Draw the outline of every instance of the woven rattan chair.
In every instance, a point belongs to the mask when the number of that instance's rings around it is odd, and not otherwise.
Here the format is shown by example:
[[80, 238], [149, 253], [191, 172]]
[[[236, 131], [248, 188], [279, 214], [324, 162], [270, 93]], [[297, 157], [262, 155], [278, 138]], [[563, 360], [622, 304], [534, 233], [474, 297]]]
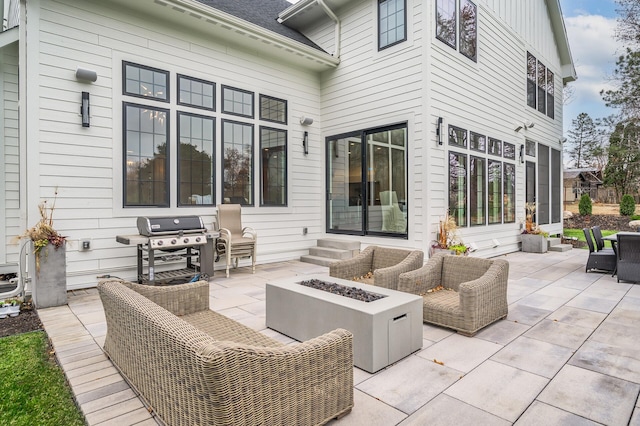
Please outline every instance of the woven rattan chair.
[[399, 279], [398, 290], [423, 296], [423, 322], [429, 323], [453, 329], [466, 336], [472, 336], [480, 329], [498, 320], [505, 318], [508, 312], [507, 289], [509, 266], [507, 261], [500, 259], [486, 259], [463, 256], [455, 256], [444, 253], [435, 253], [422, 268], [401, 274]]
[[608, 271], [613, 272], [616, 268], [616, 253], [612, 250], [608, 250], [596, 251], [591, 236], [590, 230], [587, 228], [583, 228], [583, 232], [589, 249], [589, 255], [586, 266], [585, 273], [594, 270]]
[[617, 279], [619, 283], [620, 280], [638, 283], [640, 282], [640, 233], [636, 234], [626, 233], [617, 235], [617, 250], [618, 254], [617, 265]]
[[421, 250], [412, 250], [392, 248], [376, 246], [369, 246], [354, 258], [334, 262], [329, 266], [330, 270], [330, 276], [345, 279], [351, 280], [365, 276], [370, 273], [373, 273], [373, 280], [360, 280], [377, 286], [397, 290], [398, 277], [401, 273], [410, 271], [423, 266], [424, 254]]
[[252, 273], [255, 273], [256, 254], [257, 244], [257, 235], [254, 229], [249, 227], [243, 227], [241, 219], [241, 204], [222, 204], [217, 206], [217, 224], [220, 234], [216, 244], [216, 250], [219, 256], [224, 256], [226, 263], [226, 277], [229, 277], [229, 268], [235, 259], [234, 269], [238, 267], [238, 260], [241, 258], [251, 257]]
[[204, 281], [173, 286], [147, 286], [119, 281], [103, 281], [97, 285], [104, 308], [107, 330], [104, 346], [105, 352], [149, 407], [168, 425], [312, 425], [323, 424], [347, 414], [353, 406], [353, 367], [352, 334], [346, 330], [338, 329], [302, 343], [285, 345], [231, 319], [209, 310], [209, 283]]

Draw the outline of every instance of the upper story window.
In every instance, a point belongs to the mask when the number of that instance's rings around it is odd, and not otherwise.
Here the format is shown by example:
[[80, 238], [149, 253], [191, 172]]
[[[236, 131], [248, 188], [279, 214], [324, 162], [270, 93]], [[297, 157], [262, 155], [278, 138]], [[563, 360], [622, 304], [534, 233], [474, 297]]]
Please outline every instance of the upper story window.
[[380, 50], [406, 40], [407, 36], [406, 25], [406, 0], [378, 0], [378, 14], [379, 48]]
[[555, 84], [554, 73], [549, 70], [544, 64], [536, 59], [536, 57], [527, 51], [527, 105], [535, 109], [553, 119], [555, 118]]
[[127, 62], [123, 62], [124, 87], [122, 92], [126, 95], [145, 98], [150, 98], [166, 102], [169, 102], [168, 92], [169, 94], [169, 72], [158, 69]]
[[436, 38], [455, 49], [459, 48], [460, 53], [477, 62], [477, 7], [471, 0], [436, 0]]
[[179, 95], [178, 102], [179, 105], [184, 105], [215, 111], [215, 83], [210, 82], [182, 75], [178, 75], [178, 91]]
[[260, 95], [260, 120], [270, 121], [278, 123], [287, 124], [287, 101], [264, 95]]
[[467, 147], [467, 130], [459, 128], [455, 126], [449, 125], [449, 145], [453, 145], [461, 147]]
[[484, 152], [485, 152], [486, 148], [486, 140], [485, 136], [474, 132], [470, 132], [470, 148], [477, 151]]
[[253, 118], [254, 116], [254, 93], [240, 89], [234, 88], [227, 86], [222, 86], [222, 112], [225, 113]]

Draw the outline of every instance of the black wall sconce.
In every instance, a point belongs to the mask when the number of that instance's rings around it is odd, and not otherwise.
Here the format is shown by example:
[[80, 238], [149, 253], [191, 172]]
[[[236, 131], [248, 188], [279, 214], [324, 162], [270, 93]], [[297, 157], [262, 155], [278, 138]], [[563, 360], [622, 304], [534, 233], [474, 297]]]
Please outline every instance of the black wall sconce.
[[308, 131], [304, 131], [303, 139], [302, 141], [304, 154], [306, 155], [309, 153], [308, 146]]
[[436, 132], [438, 146], [443, 144], [442, 137], [442, 127], [443, 119], [442, 117], [438, 117], [436, 127]]
[[82, 118], [82, 126], [85, 127], [90, 127], [90, 103], [89, 92], [82, 92], [81, 114]]
[[519, 157], [520, 163], [524, 163], [524, 145], [520, 145], [519, 150]]

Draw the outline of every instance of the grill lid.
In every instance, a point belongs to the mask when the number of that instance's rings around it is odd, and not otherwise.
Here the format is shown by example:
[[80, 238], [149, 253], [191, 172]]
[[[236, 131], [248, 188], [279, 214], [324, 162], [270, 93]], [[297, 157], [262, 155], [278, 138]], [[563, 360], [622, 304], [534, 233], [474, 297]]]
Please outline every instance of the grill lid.
[[185, 233], [204, 233], [206, 229], [200, 216], [164, 216], [162, 217], [138, 217], [137, 222], [138, 231], [141, 235], [148, 236], [153, 236]]

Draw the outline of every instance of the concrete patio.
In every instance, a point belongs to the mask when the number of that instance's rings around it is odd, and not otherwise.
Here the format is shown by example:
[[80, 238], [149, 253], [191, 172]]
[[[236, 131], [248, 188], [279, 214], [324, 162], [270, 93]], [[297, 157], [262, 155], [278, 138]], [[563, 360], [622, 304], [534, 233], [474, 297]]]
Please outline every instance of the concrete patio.
[[[640, 285], [618, 283], [608, 274], [584, 273], [588, 250], [575, 250], [541, 254], [515, 253], [502, 257], [510, 262], [508, 318], [486, 328], [470, 339], [446, 329], [423, 324], [423, 349], [373, 375], [354, 368], [355, 406], [350, 414], [329, 425], [595, 425], [640, 425], [640, 292]], [[89, 425], [153, 425], [157, 423], [101, 350], [106, 331], [105, 319], [96, 289], [69, 292], [68, 306], [39, 310], [40, 317]], [[229, 278], [217, 272], [211, 282], [210, 296], [212, 309], [285, 342], [292, 340], [265, 327], [265, 283], [271, 279], [315, 273], [327, 273], [329, 268], [293, 261], [258, 266], [255, 275], [250, 274], [250, 267], [233, 270]]]

